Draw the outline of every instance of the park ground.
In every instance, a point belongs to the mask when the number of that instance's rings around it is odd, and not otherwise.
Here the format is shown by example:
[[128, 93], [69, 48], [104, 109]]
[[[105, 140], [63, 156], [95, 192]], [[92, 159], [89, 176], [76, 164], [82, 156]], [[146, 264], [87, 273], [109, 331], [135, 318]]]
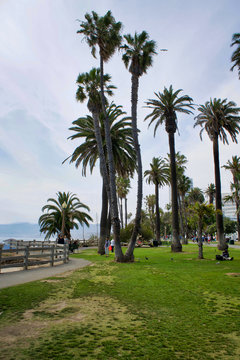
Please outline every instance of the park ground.
[[136, 263], [126, 264], [115, 263], [113, 254], [108, 257], [98, 256], [96, 250], [87, 250], [83, 253], [72, 255], [91, 261], [91, 265], [75, 271], [71, 271], [46, 279], [7, 288], [0, 290], [0, 359], [9, 360], [55, 359], [59, 360], [76, 359], [172, 359], [225, 359], [240, 359], [240, 249], [231, 249], [232, 261], [217, 262], [214, 257], [220, 252], [214, 247], [204, 246], [204, 260], [197, 260], [198, 252], [197, 245], [190, 245], [183, 246], [183, 253], [171, 253], [169, 247], [139, 249], [135, 250]]

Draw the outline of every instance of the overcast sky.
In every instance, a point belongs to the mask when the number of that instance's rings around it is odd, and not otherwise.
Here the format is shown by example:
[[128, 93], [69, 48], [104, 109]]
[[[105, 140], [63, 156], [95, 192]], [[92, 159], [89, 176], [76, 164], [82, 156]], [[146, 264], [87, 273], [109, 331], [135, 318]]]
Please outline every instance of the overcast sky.
[[[169, 151], [168, 140], [164, 127], [158, 130], [155, 138], [153, 138], [153, 128], [143, 121], [149, 110], [143, 107], [146, 100], [154, 97], [154, 93], [162, 90], [172, 84], [174, 89], [183, 89], [182, 93], [191, 96], [196, 104], [203, 104], [212, 97], [223, 98], [235, 101], [240, 107], [240, 83], [236, 71], [230, 72], [230, 58], [233, 50], [230, 46], [233, 33], [240, 32], [240, 0], [234, 0], [120, 0], [0, 0], [0, 200], [0, 223], [28, 222], [36, 223], [48, 198], [53, 197], [57, 191], [69, 191], [77, 194], [81, 201], [90, 207], [94, 222], [100, 218], [101, 200], [101, 181], [98, 167], [86, 177], [81, 177], [81, 170], [62, 162], [78, 145], [77, 141], [66, 140], [72, 134], [68, 129], [76, 118], [89, 114], [85, 105], [75, 101], [77, 75], [98, 66], [98, 60], [92, 57], [88, 46], [77, 32], [79, 24], [75, 19], [84, 20], [85, 13], [93, 10], [102, 16], [110, 9], [116, 20], [122, 22], [124, 26], [123, 33], [147, 31], [152, 39], [156, 41], [159, 50], [164, 47], [168, 52], [160, 52], [154, 58], [153, 66], [140, 80], [138, 115], [138, 126], [141, 131], [140, 138], [144, 170], [148, 169], [152, 158], [160, 156], [165, 157]], [[180, 136], [176, 133], [176, 150], [187, 156], [188, 162], [186, 174], [192, 178], [194, 185], [204, 189], [214, 180], [212, 144], [205, 134], [202, 143], [199, 138], [199, 128], [193, 129], [194, 115], [178, 116], [178, 121]], [[115, 93], [114, 100], [117, 105], [123, 105], [124, 110], [130, 115], [130, 93], [131, 77], [121, 61], [121, 54], [116, 53], [105, 67], [106, 72], [111, 74], [113, 83], [118, 87]], [[220, 147], [220, 160], [222, 166], [234, 155], [239, 155], [239, 146], [231, 143]], [[129, 211], [135, 213], [136, 195], [135, 181], [132, 181], [132, 189], [129, 195]], [[228, 192], [231, 175], [221, 168], [222, 182], [222, 192]], [[163, 207], [169, 200], [169, 191], [166, 186], [160, 193], [160, 206]], [[144, 180], [144, 196], [155, 192], [153, 186], [147, 185]]]

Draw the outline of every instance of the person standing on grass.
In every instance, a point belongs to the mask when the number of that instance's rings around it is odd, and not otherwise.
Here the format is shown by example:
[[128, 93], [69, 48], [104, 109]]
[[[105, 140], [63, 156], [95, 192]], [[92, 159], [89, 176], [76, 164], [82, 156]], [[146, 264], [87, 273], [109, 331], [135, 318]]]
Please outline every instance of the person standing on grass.
[[113, 238], [111, 241], [111, 248], [112, 254], [114, 251], [115, 242]]
[[108, 256], [109, 256], [109, 252], [110, 240], [109, 242], [108, 237], [105, 242], [105, 255]]

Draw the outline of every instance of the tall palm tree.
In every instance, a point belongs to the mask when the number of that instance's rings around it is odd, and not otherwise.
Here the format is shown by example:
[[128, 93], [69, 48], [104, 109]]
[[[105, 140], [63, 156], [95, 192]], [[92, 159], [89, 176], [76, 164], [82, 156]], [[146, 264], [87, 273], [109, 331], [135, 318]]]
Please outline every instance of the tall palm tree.
[[121, 22], [116, 22], [110, 10], [104, 16], [100, 17], [96, 12], [92, 11], [92, 15], [87, 13], [85, 16], [86, 21], [80, 22], [80, 29], [76, 32], [84, 35], [85, 39], [92, 50], [92, 55], [96, 57], [96, 45], [99, 49], [101, 83], [101, 104], [105, 119], [105, 124], [104, 124], [107, 153], [108, 169], [109, 178], [110, 198], [111, 205], [110, 207], [114, 233], [115, 243], [115, 257], [117, 261], [124, 261], [124, 257], [121, 249], [120, 238], [120, 223], [118, 209], [116, 189], [115, 172], [113, 152], [110, 131], [110, 124], [106, 109], [106, 101], [104, 93], [104, 62], [108, 61], [120, 45], [122, 39], [120, 33], [122, 26]]
[[202, 128], [200, 132], [200, 137], [202, 140], [202, 132], [205, 130], [213, 144], [214, 165], [215, 171], [216, 202], [216, 216], [217, 232], [219, 244], [219, 250], [224, 250], [227, 246], [224, 234], [222, 209], [221, 192], [221, 183], [219, 159], [219, 146], [218, 142], [220, 138], [223, 144], [228, 143], [227, 132], [228, 132], [233, 142], [237, 142], [237, 135], [240, 130], [240, 118], [238, 115], [240, 111], [240, 108], [237, 108], [235, 103], [226, 99], [223, 100], [214, 98], [214, 99], [206, 102], [205, 105], [200, 105], [198, 109], [199, 113], [196, 117], [196, 122], [193, 127], [200, 125]]
[[212, 183], [210, 183], [205, 191], [205, 193], [209, 198], [209, 204], [213, 204], [213, 201], [215, 197], [216, 191], [215, 185]]
[[43, 206], [42, 211], [44, 214], [40, 216], [39, 221], [40, 228], [40, 232], [46, 233], [45, 239], [49, 239], [53, 235], [61, 232], [63, 236], [71, 237], [70, 231], [74, 228], [78, 229], [79, 228], [78, 224], [89, 226], [89, 221], [92, 221], [92, 218], [85, 212], [81, 210], [85, 210], [90, 211], [89, 207], [81, 202], [75, 194], [62, 192], [57, 192], [57, 199], [51, 198], [48, 199], [49, 204]]
[[232, 42], [231, 46], [237, 45], [237, 47], [235, 51], [234, 51], [232, 55], [231, 60], [233, 62], [233, 66], [231, 67], [231, 71], [233, 71], [234, 67], [237, 67], [238, 71], [239, 78], [240, 80], [240, 33], [235, 33], [232, 38]]
[[171, 179], [172, 210], [172, 228], [173, 236], [171, 248], [173, 252], [182, 252], [182, 246], [179, 239], [178, 205], [177, 186], [176, 161], [175, 160], [175, 144], [174, 135], [177, 129], [177, 118], [176, 113], [178, 112], [188, 114], [192, 113], [193, 106], [192, 99], [187, 95], [185, 95], [178, 97], [178, 95], [182, 90], [180, 89], [174, 92], [171, 84], [170, 89], [164, 88], [163, 93], [155, 93], [157, 99], [149, 99], [146, 103], [148, 108], [153, 109], [152, 111], [145, 119], [151, 118], [149, 126], [156, 121], [154, 132], [154, 137], [157, 129], [161, 124], [165, 123], [165, 128], [169, 138], [170, 157]]
[[[114, 161], [116, 170], [119, 176], [133, 175], [136, 161], [135, 151], [133, 145], [130, 118], [124, 116], [126, 113], [122, 111], [122, 107], [112, 103], [107, 109], [108, 115], [110, 122], [110, 127], [113, 150]], [[77, 147], [69, 158], [71, 163], [74, 162], [77, 169], [81, 163], [82, 165], [82, 173], [85, 177], [88, 165], [90, 169], [91, 174], [99, 157], [98, 147], [97, 144], [94, 127], [94, 121], [92, 117], [88, 115], [88, 116], [79, 118], [73, 122], [73, 126], [69, 130], [74, 131], [74, 135], [69, 136], [70, 140], [81, 139], [85, 141]], [[100, 225], [100, 240], [98, 246], [98, 251], [101, 255], [105, 252], [104, 247], [105, 241], [108, 234], [108, 224], [107, 220], [108, 214], [108, 198], [105, 185], [103, 180], [102, 189], [102, 207]], [[102, 136], [103, 150], [106, 157], [106, 147], [104, 125], [104, 116], [102, 112], [99, 115], [101, 138]]]
[[165, 185], [169, 184], [170, 179], [169, 174], [169, 168], [167, 164], [164, 159], [160, 157], [158, 158], [153, 157], [152, 162], [151, 164], [150, 162], [150, 170], [146, 170], [144, 173], [144, 177], [147, 177], [146, 181], [149, 184], [153, 183], [155, 186], [155, 198], [156, 204], [155, 202], [156, 214], [156, 225], [155, 227], [156, 239], [159, 243], [160, 241], [160, 223], [159, 202], [159, 188]]
[[[100, 165], [103, 176], [106, 189], [108, 196], [110, 200], [110, 188], [108, 172], [103, 147], [99, 121], [100, 114], [102, 110], [100, 91], [100, 69], [93, 68], [89, 73], [85, 73], [79, 74], [77, 80], [78, 88], [76, 93], [76, 97], [77, 101], [83, 102], [88, 99], [87, 105], [89, 110], [92, 114], [92, 116], [94, 123], [94, 129], [98, 150], [100, 161]], [[110, 85], [106, 85], [106, 93], [110, 96], [113, 94], [112, 89], [116, 87]], [[104, 77], [105, 85], [110, 81], [111, 77], [106, 74]]]
[[137, 157], [137, 172], [138, 176], [137, 195], [137, 204], [136, 211], [134, 228], [129, 246], [125, 255], [129, 260], [133, 260], [133, 253], [136, 241], [140, 228], [141, 217], [142, 199], [143, 194], [142, 187], [143, 178], [142, 171], [142, 163], [140, 147], [138, 138], [137, 117], [138, 90], [139, 88], [139, 79], [147, 70], [152, 64], [152, 58], [155, 53], [156, 45], [153, 40], [149, 40], [149, 36], [146, 31], [142, 31], [142, 33], [132, 36], [128, 34], [124, 36], [126, 43], [121, 48], [123, 49], [124, 53], [122, 57], [124, 64], [131, 74], [131, 106], [132, 126], [132, 130], [135, 149]]
[[239, 192], [240, 184], [240, 157], [236, 156], [232, 156], [232, 163], [229, 159], [227, 163], [227, 164], [223, 166], [226, 170], [230, 170], [232, 174], [233, 178], [233, 182], [231, 185], [232, 196], [231, 194], [228, 199], [225, 197], [224, 201], [229, 200], [236, 203], [237, 222], [238, 236], [239, 242], [240, 240], [240, 190]]

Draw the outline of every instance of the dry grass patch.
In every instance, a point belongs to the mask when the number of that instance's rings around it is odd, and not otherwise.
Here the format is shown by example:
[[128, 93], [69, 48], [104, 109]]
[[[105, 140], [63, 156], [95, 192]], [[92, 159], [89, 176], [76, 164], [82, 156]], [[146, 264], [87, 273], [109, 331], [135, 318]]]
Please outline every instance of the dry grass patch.
[[233, 277], [240, 277], [240, 273], [226, 273], [226, 275]]

